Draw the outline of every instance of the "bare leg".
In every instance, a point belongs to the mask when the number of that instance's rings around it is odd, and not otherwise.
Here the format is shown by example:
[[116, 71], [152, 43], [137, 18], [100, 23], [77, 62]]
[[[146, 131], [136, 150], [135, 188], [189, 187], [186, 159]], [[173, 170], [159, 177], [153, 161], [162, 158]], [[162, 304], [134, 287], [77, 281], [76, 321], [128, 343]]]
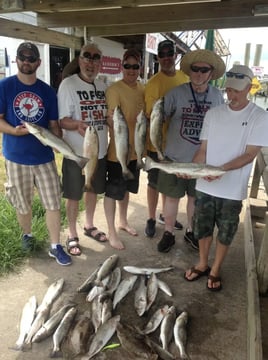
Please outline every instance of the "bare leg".
[[118, 200], [119, 208], [119, 229], [124, 230], [130, 234], [130, 235], [137, 236], [137, 233], [135, 229], [129, 226], [127, 218], [127, 213], [129, 201], [129, 192], [126, 192], [123, 200], [119, 201]]
[[[224, 245], [218, 241], [218, 238], [216, 242], [216, 247], [215, 258], [211, 269], [210, 274], [211, 275], [215, 277], [219, 277], [220, 273], [221, 266], [224, 260], [229, 249], [229, 246]], [[211, 288], [218, 288], [220, 285], [220, 281], [218, 282], [212, 282], [209, 278], [208, 281], [208, 287]]]
[[104, 207], [105, 213], [108, 229], [108, 239], [111, 246], [112, 247], [119, 250], [124, 249], [124, 246], [122, 242], [118, 239], [118, 235], [115, 226], [115, 219], [116, 205], [116, 201], [113, 199], [106, 196], [105, 195], [104, 202]]
[[[97, 194], [90, 192], [85, 192], [84, 196], [85, 208], [85, 224], [84, 228], [87, 229], [92, 229], [94, 226], [94, 215], [96, 207], [97, 201]], [[99, 241], [104, 242], [108, 239], [107, 238], [105, 234], [102, 234], [99, 239]], [[93, 237], [100, 233], [100, 230], [96, 229], [92, 231], [91, 232], [91, 233]]]
[[165, 196], [165, 205], [164, 209], [165, 217], [165, 231], [168, 231], [173, 234], [174, 224], [176, 220], [177, 212], [179, 201], [179, 199], [178, 198], [174, 198], [167, 196]]
[[147, 188], [147, 201], [149, 214], [149, 218], [155, 220], [156, 218], [156, 210], [158, 201], [159, 193], [157, 190], [148, 185]]
[[[195, 269], [202, 271], [205, 271], [208, 267], [208, 257], [210, 248], [212, 243], [213, 237], [211, 236], [209, 237], [203, 238], [199, 240], [199, 261], [196, 266], [195, 264]], [[197, 275], [198, 274], [192, 273], [191, 269], [188, 269], [185, 273], [186, 278], [189, 280], [190, 280], [194, 279]]]
[[[166, 195], [162, 193], [161, 192], [162, 204], [162, 216], [165, 217], [165, 209]], [[175, 221], [174, 222], [175, 224]]]
[[60, 242], [60, 230], [61, 226], [60, 221], [61, 223], [61, 217], [60, 210], [56, 210], [54, 211], [50, 210], [46, 210], [46, 221], [47, 227], [50, 237], [51, 244], [59, 244]]
[[30, 234], [31, 232], [31, 227], [32, 215], [32, 211], [31, 211], [27, 214], [20, 214], [17, 210], [17, 218], [21, 228], [24, 234]]
[[79, 206], [79, 201], [76, 200], [66, 199], [66, 213], [68, 222], [69, 230], [69, 237], [71, 238], [78, 237], [77, 228], [77, 221]]
[[187, 210], [186, 208], [187, 214], [187, 228], [190, 230], [188, 231], [192, 231], [192, 221], [194, 213], [195, 205], [195, 197], [188, 196], [187, 201]]

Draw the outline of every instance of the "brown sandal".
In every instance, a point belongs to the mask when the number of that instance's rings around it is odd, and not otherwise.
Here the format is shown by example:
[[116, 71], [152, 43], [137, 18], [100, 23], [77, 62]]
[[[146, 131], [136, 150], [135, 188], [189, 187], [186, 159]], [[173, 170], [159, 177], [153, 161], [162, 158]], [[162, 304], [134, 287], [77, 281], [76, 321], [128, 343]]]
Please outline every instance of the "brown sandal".
[[[211, 282], [212, 287], [209, 287], [207, 283], [207, 286], [208, 290], [213, 291], [220, 291], [222, 288], [221, 277], [216, 277], [212, 275], [208, 275], [208, 280], [212, 281]], [[220, 282], [220, 285], [216, 287], [213, 287], [213, 284], [219, 282]]]
[[[80, 256], [82, 252], [81, 253], [81, 248], [79, 244], [79, 238], [77, 237], [73, 237], [75, 238], [67, 238], [66, 243], [67, 251], [70, 255], [75, 256]], [[78, 252], [75, 253], [71, 252], [75, 249], [78, 249]]]
[[[84, 228], [84, 235], [85, 235], [92, 238], [97, 241], [100, 242], [105, 242], [107, 241], [106, 234], [103, 232], [98, 230], [97, 227], [93, 227], [88, 229]], [[97, 232], [94, 236], [93, 233], [94, 231], [98, 231]], [[105, 235], [105, 239], [101, 240], [101, 237], [104, 237]]]

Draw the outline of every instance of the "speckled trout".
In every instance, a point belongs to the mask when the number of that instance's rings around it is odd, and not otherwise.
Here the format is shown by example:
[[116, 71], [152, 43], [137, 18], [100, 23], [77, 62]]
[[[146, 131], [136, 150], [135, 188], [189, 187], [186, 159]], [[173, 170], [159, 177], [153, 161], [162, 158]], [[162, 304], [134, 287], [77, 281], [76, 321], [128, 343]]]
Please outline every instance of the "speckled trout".
[[153, 168], [159, 169], [167, 173], [172, 174], [176, 174], [185, 175], [191, 178], [201, 178], [209, 176], [222, 176], [226, 172], [219, 167], [217, 167], [201, 163], [182, 163], [169, 161], [163, 162], [157, 162], [153, 161], [150, 157], [146, 157], [145, 166], [145, 171], [148, 171]]
[[96, 129], [92, 126], [88, 126], [86, 130], [83, 145], [83, 155], [84, 157], [90, 159], [87, 163], [84, 168], [85, 180], [85, 187], [84, 185], [85, 190], [89, 191], [94, 192], [92, 181], [94, 178], [95, 173], [97, 168], [99, 151], [99, 140], [98, 135]]
[[164, 117], [164, 112], [163, 108], [164, 102], [163, 98], [161, 98], [157, 100], [153, 106], [150, 118], [150, 139], [152, 144], [155, 148], [157, 152], [158, 158], [160, 160], [164, 160], [164, 156], [162, 150], [162, 132]]
[[74, 161], [82, 168], [85, 166], [89, 159], [76, 154], [75, 152], [69, 144], [61, 138], [55, 135], [49, 130], [45, 128], [29, 122], [24, 121], [23, 123], [28, 130], [30, 134], [34, 135], [43, 145], [48, 146], [49, 146], [64, 155], [64, 157], [65, 157]]

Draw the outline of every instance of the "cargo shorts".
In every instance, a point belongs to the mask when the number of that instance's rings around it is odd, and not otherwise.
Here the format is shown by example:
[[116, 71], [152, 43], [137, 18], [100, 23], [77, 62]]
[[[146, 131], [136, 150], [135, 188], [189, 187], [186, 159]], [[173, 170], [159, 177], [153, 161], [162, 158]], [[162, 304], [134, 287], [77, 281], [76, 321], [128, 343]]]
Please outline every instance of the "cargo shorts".
[[206, 194], [196, 190], [195, 211], [193, 219], [193, 229], [195, 238], [199, 240], [208, 237], [213, 236], [214, 229], [216, 224], [218, 231], [217, 237], [220, 243], [224, 245], [229, 246], [232, 242], [239, 224], [239, 216], [242, 209], [242, 200], [234, 200], [221, 198]]

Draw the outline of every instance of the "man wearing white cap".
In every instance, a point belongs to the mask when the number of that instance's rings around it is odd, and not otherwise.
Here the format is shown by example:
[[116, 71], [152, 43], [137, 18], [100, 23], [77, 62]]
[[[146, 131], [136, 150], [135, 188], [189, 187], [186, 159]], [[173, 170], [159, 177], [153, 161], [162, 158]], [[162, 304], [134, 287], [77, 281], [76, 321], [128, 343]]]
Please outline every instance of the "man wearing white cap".
[[[209, 110], [205, 116], [204, 123], [200, 136], [201, 145], [194, 157], [193, 161], [197, 163], [204, 163], [221, 167], [226, 173], [221, 177], [207, 177], [196, 181], [196, 199], [194, 219], [194, 235], [199, 241], [199, 262], [185, 273], [185, 280], [194, 281], [203, 276], [208, 276], [207, 288], [212, 291], [219, 291], [222, 287], [220, 272], [221, 267], [238, 227], [240, 214], [242, 207], [242, 200], [247, 197], [248, 182], [252, 167], [253, 161], [262, 146], [268, 146], [268, 114], [265, 110], [250, 102], [247, 97], [251, 87], [253, 73], [246, 65], [234, 65], [226, 74], [226, 88], [228, 103]], [[216, 239], [216, 247], [215, 258], [210, 269], [208, 262], [209, 252], [213, 238], [213, 232], [216, 224], [218, 231]]]

